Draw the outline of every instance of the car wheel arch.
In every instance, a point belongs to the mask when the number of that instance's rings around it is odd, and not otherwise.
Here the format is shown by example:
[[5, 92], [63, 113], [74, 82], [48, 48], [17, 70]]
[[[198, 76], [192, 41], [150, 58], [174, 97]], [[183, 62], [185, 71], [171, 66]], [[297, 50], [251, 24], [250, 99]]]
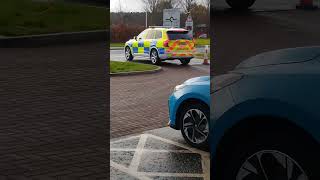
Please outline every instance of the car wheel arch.
[[264, 131], [267, 132], [276, 132], [281, 131], [294, 137], [298, 137], [310, 142], [307, 143], [320, 149], [317, 143], [316, 139], [308, 132], [304, 129], [293, 122], [287, 119], [278, 117], [266, 116], [253, 116], [255, 117], [250, 117], [239, 121], [239, 122], [229, 129], [226, 132], [220, 140], [217, 145], [216, 153], [214, 154], [219, 154], [219, 152], [224, 151], [227, 153], [228, 146], [236, 141], [234, 140], [240, 138], [242, 139], [247, 138], [252, 138], [252, 134], [260, 133]]
[[159, 52], [157, 48], [155, 47], [151, 47], [149, 53], [149, 58], [151, 56], [151, 52], [154, 50], [156, 50], [158, 54], [159, 57]]
[[[194, 103], [199, 103], [203, 105], [209, 109], [207, 110], [210, 110], [209, 106], [203, 101], [199, 99], [193, 98], [189, 98], [191, 99], [187, 99], [181, 102], [176, 112], [177, 112], [175, 116], [176, 116], [176, 127], [179, 131], [181, 129], [180, 124], [181, 124], [180, 121], [181, 112], [183, 108], [189, 104]], [[208, 118], [210, 118], [209, 116]]]
[[128, 45], [127, 45], [124, 47], [125, 51], [128, 47], [130, 50], [132, 55], [133, 55], [132, 48]]

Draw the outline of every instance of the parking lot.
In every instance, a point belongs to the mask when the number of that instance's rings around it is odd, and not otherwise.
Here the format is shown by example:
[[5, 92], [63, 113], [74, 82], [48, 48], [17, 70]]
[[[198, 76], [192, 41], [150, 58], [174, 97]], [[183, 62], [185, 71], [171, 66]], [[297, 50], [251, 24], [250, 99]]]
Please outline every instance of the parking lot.
[[[190, 146], [186, 145], [183, 140], [179, 131], [172, 130], [169, 128], [160, 128], [165, 126], [168, 118], [167, 105], [167, 98], [171, 90], [175, 85], [192, 76], [204, 75], [208, 74], [207, 69], [204, 71], [200, 71], [207, 67], [192, 65], [186, 68], [181, 67], [177, 64], [170, 64], [168, 63], [163, 66], [165, 71], [160, 74], [148, 75], [148, 76], [121, 78], [111, 78], [111, 92], [124, 93], [127, 99], [116, 96], [111, 97], [111, 107], [117, 107], [111, 113], [111, 137], [115, 139], [111, 139], [111, 174], [114, 179], [122, 177], [129, 177], [135, 179], [157, 179], [205, 179], [209, 176], [205, 175], [209, 166], [206, 162], [200, 171], [196, 170], [201, 166], [194, 166], [204, 161], [202, 152], [190, 153], [186, 156], [182, 155]], [[311, 11], [295, 10], [296, 1], [264, 1], [260, 1], [248, 12], [232, 12], [224, 3], [220, 3], [215, 9], [211, 28], [214, 32], [214, 44], [213, 49], [214, 59], [211, 63], [211, 71], [212, 75], [221, 74], [231, 70], [242, 61], [249, 57], [263, 52], [277, 49], [304, 46], [319, 45], [320, 35], [318, 19], [320, 16], [319, 10]], [[137, 145], [143, 138], [148, 140], [142, 141], [146, 150], [138, 156], [141, 161], [136, 162], [135, 157], [136, 147], [131, 146], [134, 141]], [[188, 158], [193, 158], [194, 165], [189, 165], [185, 162], [190, 171], [195, 172], [188, 172], [180, 168], [181, 161], [180, 156], [188, 162]], [[165, 143], [174, 144], [177, 142], [183, 144], [184, 150], [171, 150], [167, 151]], [[119, 153], [125, 158], [117, 162], [119, 163], [125, 160], [126, 164], [122, 166], [116, 163]], [[152, 146], [147, 144], [157, 139]], [[131, 136], [119, 137], [129, 134], [135, 134]], [[156, 145], [157, 149], [149, 148]], [[119, 144], [125, 145], [119, 149]], [[154, 134], [154, 132], [163, 132], [164, 133]], [[149, 129], [155, 129], [150, 131], [144, 132]], [[129, 102], [125, 106], [124, 102]], [[134, 170], [130, 169], [135, 166]], [[171, 152], [179, 152], [176, 154]], [[130, 151], [130, 153], [123, 153]]]
[[108, 140], [107, 117], [106, 107], [107, 101], [106, 93], [107, 88], [101, 84], [107, 83], [103, 68], [106, 64], [103, 59], [107, 54], [105, 48], [105, 43], [90, 43], [88, 44], [67, 45], [33, 48], [0, 48], [0, 69], [0, 110], [1, 114], [0, 121], [0, 140], [1, 144], [0, 151], [0, 179], [106, 179], [110, 176], [106, 170], [108, 163], [106, 153], [108, 149], [105, 144]]
[[110, 101], [111, 109], [111, 138], [114, 138], [141, 132], [148, 130], [164, 127], [168, 124], [168, 97], [172, 92], [174, 87], [179, 84], [190, 78], [206, 75], [209, 75], [210, 67], [207, 65], [196, 65], [182, 66], [178, 63], [162, 63], [162, 71], [152, 74], [147, 74], [116, 77], [111, 77], [110, 81], [111, 83]]
[[207, 152], [192, 148], [186, 144], [179, 133], [181, 131], [175, 131], [169, 128], [162, 128], [149, 131], [140, 134], [113, 139], [110, 144], [110, 153], [111, 179], [140, 179], [147, 180], [151, 179], [166, 180], [188, 179], [189, 180], [209, 180], [210, 174], [209, 172], [210, 168], [210, 164], [209, 153]]

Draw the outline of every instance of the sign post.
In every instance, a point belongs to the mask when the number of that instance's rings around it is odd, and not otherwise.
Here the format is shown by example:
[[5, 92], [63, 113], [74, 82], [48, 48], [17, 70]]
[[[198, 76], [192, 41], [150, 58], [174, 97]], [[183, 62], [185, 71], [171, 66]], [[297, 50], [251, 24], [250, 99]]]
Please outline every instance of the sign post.
[[189, 14], [185, 23], [185, 28], [189, 31], [189, 35], [192, 39], [193, 37], [193, 21], [191, 15], [192, 14]]
[[163, 26], [171, 27], [180, 28], [180, 10], [178, 9], [164, 9], [163, 12]]

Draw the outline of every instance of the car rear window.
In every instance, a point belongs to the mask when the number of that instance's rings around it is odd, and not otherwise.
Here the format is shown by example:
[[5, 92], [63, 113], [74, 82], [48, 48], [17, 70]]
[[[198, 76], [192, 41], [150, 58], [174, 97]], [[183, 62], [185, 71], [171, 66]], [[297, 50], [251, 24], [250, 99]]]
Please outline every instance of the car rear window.
[[191, 40], [191, 38], [188, 33], [188, 31], [169, 31], [167, 33], [170, 41], [171, 40], [175, 40], [182, 39]]

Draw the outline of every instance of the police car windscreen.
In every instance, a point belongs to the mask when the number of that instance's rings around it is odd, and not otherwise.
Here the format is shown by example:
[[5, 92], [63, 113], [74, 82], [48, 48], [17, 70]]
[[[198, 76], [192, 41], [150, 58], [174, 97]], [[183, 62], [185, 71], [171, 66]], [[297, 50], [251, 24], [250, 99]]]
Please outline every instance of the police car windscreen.
[[167, 31], [168, 36], [170, 40], [177, 40], [182, 39], [191, 40], [191, 38], [188, 33], [188, 31]]

